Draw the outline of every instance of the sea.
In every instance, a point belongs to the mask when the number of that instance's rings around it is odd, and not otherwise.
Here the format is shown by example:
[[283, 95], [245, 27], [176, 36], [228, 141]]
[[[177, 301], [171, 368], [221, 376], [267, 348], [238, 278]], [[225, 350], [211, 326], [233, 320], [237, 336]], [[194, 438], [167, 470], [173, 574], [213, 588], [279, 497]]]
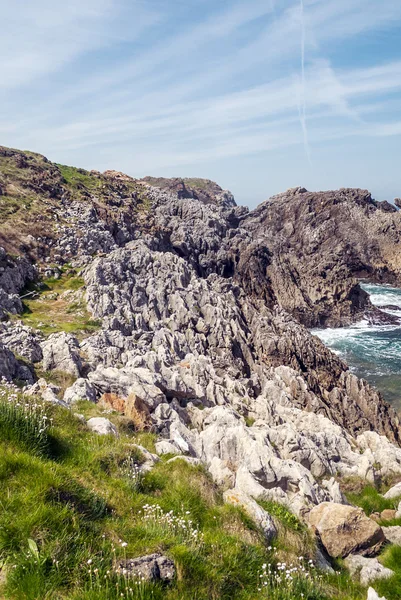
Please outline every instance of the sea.
[[[318, 336], [329, 348], [343, 359], [357, 376], [365, 379], [381, 391], [384, 398], [393, 405], [396, 410], [401, 413], [401, 325], [372, 325], [363, 320], [349, 327], [339, 328], [315, 329], [311, 332]], [[388, 313], [401, 317], [401, 289], [385, 285], [364, 284], [360, 285], [370, 296], [371, 302], [379, 308], [389, 305], [400, 308], [391, 310], [385, 309]]]

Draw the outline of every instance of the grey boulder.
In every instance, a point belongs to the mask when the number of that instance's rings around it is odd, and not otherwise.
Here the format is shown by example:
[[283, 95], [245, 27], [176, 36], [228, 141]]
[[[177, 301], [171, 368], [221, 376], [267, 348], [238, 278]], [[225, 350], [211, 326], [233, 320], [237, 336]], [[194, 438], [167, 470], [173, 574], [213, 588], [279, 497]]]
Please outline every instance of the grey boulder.
[[41, 345], [43, 356], [43, 367], [45, 371], [54, 370], [59, 370], [70, 374], [76, 377], [80, 376], [82, 369], [82, 363], [79, 351], [79, 344], [77, 339], [71, 334], [63, 332], [58, 332], [50, 335]]
[[166, 556], [157, 553], [153, 554], [131, 559], [120, 559], [116, 561], [115, 570], [126, 577], [131, 577], [135, 579], [142, 579], [146, 581], [160, 581], [168, 583], [174, 579], [175, 573], [175, 568], [174, 561]]
[[390, 578], [394, 573], [393, 571], [385, 567], [375, 558], [367, 558], [360, 555], [349, 555], [344, 562], [353, 577], [359, 580], [361, 584], [365, 586], [377, 579]]
[[87, 425], [90, 430], [100, 435], [113, 435], [118, 438], [118, 432], [115, 426], [107, 418], [99, 417], [94, 417], [87, 420]]

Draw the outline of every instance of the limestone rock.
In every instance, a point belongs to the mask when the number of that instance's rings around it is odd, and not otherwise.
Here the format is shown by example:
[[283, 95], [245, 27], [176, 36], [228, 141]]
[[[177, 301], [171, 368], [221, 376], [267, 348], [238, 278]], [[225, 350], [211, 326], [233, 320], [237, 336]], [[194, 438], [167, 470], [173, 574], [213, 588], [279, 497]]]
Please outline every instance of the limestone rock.
[[133, 444], [133, 447], [140, 451], [143, 456], [145, 460], [140, 464], [140, 470], [145, 473], [151, 470], [154, 466], [161, 459], [157, 455], [151, 452], [141, 445], [137, 444]]
[[358, 579], [363, 586], [366, 586], [377, 579], [390, 578], [394, 573], [393, 571], [385, 567], [375, 558], [368, 558], [358, 555], [351, 554], [345, 558], [344, 562], [353, 577]]
[[345, 505], [325, 502], [313, 508], [309, 514], [309, 522], [318, 534], [329, 555], [335, 558], [347, 556], [354, 553], [370, 556], [378, 552], [385, 539], [381, 527], [365, 515], [362, 509]]
[[18, 369], [18, 363], [13, 353], [9, 350], [0, 342], [0, 379], [3, 378], [8, 381], [11, 381], [17, 375]]
[[180, 460], [183, 461], [192, 466], [200, 466], [202, 463], [199, 459], [192, 457], [180, 455], [170, 458], [167, 462], [167, 464], [170, 464]]
[[172, 442], [168, 440], [162, 440], [155, 443], [155, 447], [157, 454], [180, 454], [181, 452], [179, 448]]
[[381, 512], [380, 518], [384, 521], [390, 521], [396, 518], [397, 511], [394, 509], [385, 509]]
[[370, 587], [368, 590], [368, 593], [367, 600], [386, 600], [386, 598], [384, 597], [380, 597], [374, 589]]
[[113, 393], [122, 398], [127, 399], [134, 404], [136, 400], [140, 401], [148, 410], [153, 410], [161, 403], [165, 401], [165, 397], [160, 388], [156, 385], [159, 381], [158, 377], [148, 369], [143, 368], [121, 369], [111, 367], [105, 368], [99, 365], [97, 369], [89, 374], [88, 378], [92, 386], [97, 389], [99, 393]]
[[40, 362], [42, 359], [42, 351], [40, 345], [41, 338], [30, 328], [19, 322], [16, 323], [10, 322], [0, 323], [0, 340], [8, 349], [33, 363]]
[[77, 340], [72, 334], [68, 334], [64, 332], [58, 332], [50, 335], [41, 345], [43, 356], [43, 368], [46, 370], [59, 370], [70, 374], [76, 377], [80, 376], [82, 369], [82, 363], [79, 351], [79, 344]]
[[27, 395], [39, 395], [44, 400], [48, 402], [62, 406], [66, 408], [68, 405], [64, 401], [59, 399], [57, 395], [60, 391], [60, 388], [51, 383], [48, 383], [44, 378], [40, 378], [37, 382], [30, 387], [26, 392]]
[[87, 421], [87, 425], [90, 430], [100, 435], [112, 435], [118, 437], [118, 432], [116, 428], [107, 418], [101, 417], [92, 417]]
[[142, 579], [146, 581], [161, 581], [169, 584], [175, 577], [175, 565], [173, 560], [163, 555], [155, 553], [153, 554], [131, 559], [117, 559], [115, 565], [115, 570], [126, 577], [131, 577], [135, 579]]
[[393, 544], [401, 546], [401, 526], [392, 526], [386, 527], [384, 526], [382, 527], [386, 540]]
[[240, 490], [235, 489], [224, 492], [224, 501], [235, 506], [241, 507], [253, 520], [261, 529], [263, 532], [267, 541], [268, 541], [276, 535], [277, 531], [272, 518], [253, 498]]
[[399, 482], [392, 487], [384, 494], [384, 498], [389, 499], [395, 499], [401, 497], [401, 482]]
[[73, 384], [73, 385], [66, 389], [64, 394], [63, 401], [70, 405], [80, 400], [87, 400], [91, 402], [96, 402], [97, 397], [96, 395], [96, 391], [93, 385], [91, 385], [87, 379], [82, 378], [78, 378]]

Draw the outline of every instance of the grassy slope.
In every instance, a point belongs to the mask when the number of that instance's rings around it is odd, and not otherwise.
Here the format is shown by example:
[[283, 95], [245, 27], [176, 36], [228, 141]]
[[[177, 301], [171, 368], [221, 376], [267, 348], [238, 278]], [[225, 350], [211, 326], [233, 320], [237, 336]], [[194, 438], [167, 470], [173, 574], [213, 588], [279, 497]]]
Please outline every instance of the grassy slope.
[[[11, 254], [26, 254], [40, 262], [44, 254], [48, 254], [48, 243], [57, 236], [55, 224], [62, 225], [63, 219], [59, 212], [62, 195], [73, 201], [78, 201], [96, 206], [106, 220], [111, 222], [118, 221], [122, 212], [136, 212], [137, 219], [143, 217], [146, 224], [149, 203], [146, 193], [146, 187], [129, 178], [122, 181], [100, 174], [73, 167], [55, 164], [38, 154], [0, 147], [0, 244]], [[32, 235], [36, 240], [27, 239]]]
[[[207, 600], [211, 599], [250, 600], [261, 598], [281, 600], [302, 597], [291, 593], [284, 587], [258, 591], [258, 576], [264, 563], [275, 565], [279, 561], [294, 562], [299, 554], [308, 557], [313, 551], [313, 542], [305, 529], [292, 515], [273, 506], [269, 507], [276, 516], [280, 534], [268, 550], [261, 534], [247, 516], [236, 508], [223, 504], [220, 491], [202, 468], [189, 466], [183, 460], [168, 464], [166, 459], [160, 461], [151, 472], [133, 486], [121, 466], [128, 455], [139, 462], [143, 458], [132, 443], [139, 442], [152, 448], [153, 438], [149, 433], [132, 433], [118, 415], [107, 415], [121, 427], [120, 439], [95, 436], [71, 411], [51, 406], [49, 416], [54, 419], [50, 444], [45, 451], [38, 452], [12, 434], [12, 427], [7, 429], [7, 435], [0, 429], [0, 556], [5, 566], [2, 573], [7, 575], [2, 598], [33, 600], [44, 598], [80, 600], [125, 597], [173, 600]], [[175, 559], [177, 567], [177, 578], [169, 588], [137, 586], [133, 595], [122, 591], [123, 582], [107, 575], [115, 556], [137, 556], [157, 551], [164, 552]], [[367, 595], [343, 573], [311, 583], [301, 580], [299, 589], [311, 600], [362, 599]], [[181, 533], [165, 527], [161, 522], [145, 522], [142, 511], [144, 505], [156, 503], [164, 510], [193, 521], [203, 537], [203, 543], [192, 543]], [[99, 407], [83, 402], [76, 409], [87, 415], [100, 414]], [[395, 563], [397, 556], [393, 548], [384, 555], [387, 563]], [[38, 552], [29, 552], [29, 538], [37, 544]], [[389, 600], [400, 597], [391, 592], [386, 595]], [[122, 548], [121, 540], [128, 544]], [[100, 570], [94, 575], [93, 568]]]

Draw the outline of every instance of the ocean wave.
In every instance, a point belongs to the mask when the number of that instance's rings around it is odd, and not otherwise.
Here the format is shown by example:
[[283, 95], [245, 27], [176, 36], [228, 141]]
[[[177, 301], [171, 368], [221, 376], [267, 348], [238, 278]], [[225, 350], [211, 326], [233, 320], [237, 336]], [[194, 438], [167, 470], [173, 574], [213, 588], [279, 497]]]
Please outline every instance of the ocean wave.
[[[350, 326], [342, 328], [314, 329], [310, 332], [319, 337], [332, 351], [346, 362], [352, 372], [376, 385], [383, 392], [385, 397], [396, 404], [400, 402], [401, 392], [401, 328], [400, 324], [384, 325], [375, 325], [366, 320], [362, 320]], [[400, 307], [400, 309], [384, 309], [387, 313], [401, 317], [401, 289], [390, 286], [380, 286], [373, 284], [362, 284], [363, 289], [370, 294], [370, 298], [373, 304], [379, 308], [391, 305]]]

